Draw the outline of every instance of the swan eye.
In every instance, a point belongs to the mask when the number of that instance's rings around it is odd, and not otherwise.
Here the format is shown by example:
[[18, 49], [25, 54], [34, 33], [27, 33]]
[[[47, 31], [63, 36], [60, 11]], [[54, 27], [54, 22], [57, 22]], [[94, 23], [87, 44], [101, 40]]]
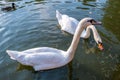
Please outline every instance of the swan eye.
[[97, 22], [93, 19], [86, 21], [89, 22], [92, 24], [93, 22]]

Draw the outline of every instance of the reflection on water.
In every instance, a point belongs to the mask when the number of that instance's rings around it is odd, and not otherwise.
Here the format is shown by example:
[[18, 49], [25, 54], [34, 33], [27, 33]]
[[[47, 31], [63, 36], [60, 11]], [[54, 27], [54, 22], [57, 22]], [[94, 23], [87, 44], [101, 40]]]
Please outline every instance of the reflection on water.
[[[62, 0], [17, 0], [19, 1], [13, 0], [0, 0], [0, 8], [10, 4], [13, 2], [17, 5], [17, 10], [9, 12], [4, 12], [0, 11], [0, 80], [119, 80], [120, 72], [120, 38], [119, 25], [120, 25], [119, 21], [119, 17], [120, 11], [118, 6], [120, 2], [119, 0], [114, 1], [112, 0]], [[99, 51], [95, 42], [93, 39], [93, 36], [86, 40], [81, 39], [74, 58], [72, 62], [67, 65], [60, 68], [44, 71], [37, 71], [39, 72], [34, 71], [32, 67], [22, 65], [15, 61], [11, 60], [7, 54], [6, 54], [5, 50], [9, 49], [14, 50], [22, 51], [30, 48], [47, 46], [49, 47], [53, 47], [64, 50], [67, 50], [70, 44], [72, 39], [72, 35], [64, 35], [57, 26], [58, 24], [57, 20], [55, 16], [55, 11], [56, 9], [63, 13], [80, 20], [85, 17], [91, 17], [95, 18], [95, 19], [103, 22], [102, 28], [101, 26], [96, 26], [96, 27], [102, 38], [102, 39], [105, 49], [103, 52]]]
[[[108, 2], [105, 9], [104, 10], [105, 13], [103, 19], [104, 25], [106, 29], [112, 33], [113, 34], [109, 34], [108, 39], [108, 40], [113, 42], [110, 44], [111, 48], [111, 49], [109, 53], [111, 53], [112, 56], [111, 56], [113, 60], [112, 60], [115, 64], [115, 66], [114, 64], [112, 68], [112, 72], [111, 76], [112, 80], [120, 80], [120, 58], [119, 60], [120, 56], [120, 52], [119, 54], [120, 50], [120, 45], [119, 47], [120, 43], [120, 34], [119, 36], [120, 32], [118, 31], [120, 28], [119, 29], [120, 21], [119, 23], [120, 15], [119, 17], [120, 13], [120, 9], [118, 7], [120, 3], [120, 1], [118, 0], [115, 1], [115, 2], [112, 0], [110, 1], [108, 1]], [[116, 42], [116, 46], [112, 46], [115, 45], [114, 42], [115, 44]], [[114, 33], [114, 37], [113, 35]], [[114, 54], [114, 58], [113, 56]]]
[[104, 26], [106, 26], [107, 30], [109, 30], [114, 34], [115, 34], [116, 37], [119, 41], [120, 39], [120, 34], [119, 36], [120, 32], [120, 31], [117, 30], [119, 30], [120, 20], [119, 22], [120, 16], [119, 17], [120, 13], [120, 9], [118, 8], [120, 1], [118, 0], [114, 1], [116, 2], [113, 1], [112, 3], [112, 0], [111, 1], [110, 0], [106, 6], [105, 11], [105, 12], [103, 20], [104, 22]]

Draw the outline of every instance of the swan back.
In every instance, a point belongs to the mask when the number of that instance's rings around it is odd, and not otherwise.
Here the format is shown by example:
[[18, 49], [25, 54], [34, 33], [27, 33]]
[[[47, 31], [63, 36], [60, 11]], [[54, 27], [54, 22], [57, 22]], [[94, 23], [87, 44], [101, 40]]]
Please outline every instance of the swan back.
[[69, 15], [61, 14], [57, 9], [56, 11], [56, 17], [60, 26], [62, 31], [65, 31], [73, 35], [79, 22], [80, 21], [78, 21], [74, 18], [67, 16]]

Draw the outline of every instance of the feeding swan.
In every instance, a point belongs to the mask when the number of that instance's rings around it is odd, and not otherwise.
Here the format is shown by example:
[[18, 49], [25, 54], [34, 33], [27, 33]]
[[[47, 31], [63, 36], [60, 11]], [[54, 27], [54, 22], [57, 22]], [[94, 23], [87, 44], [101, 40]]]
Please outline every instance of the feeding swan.
[[[74, 35], [76, 28], [78, 27], [79, 21], [74, 18], [67, 16], [69, 15], [61, 14], [57, 9], [56, 12], [56, 17], [61, 28], [61, 30], [69, 33], [73, 35]], [[101, 39], [95, 27], [96, 26], [89, 26], [91, 27], [87, 27], [85, 31], [85, 28], [80, 36], [82, 38], [86, 38], [84, 39], [89, 38], [90, 34], [90, 30], [92, 30], [94, 37], [94, 39], [98, 45], [98, 48], [101, 50], [103, 50], [102, 40]], [[96, 21], [92, 18], [84, 18], [89, 21], [87, 22], [89, 22], [93, 25], [99, 25], [102, 23], [97, 21]]]
[[31, 66], [36, 70], [34, 71], [44, 70], [56, 68], [63, 66], [70, 62], [73, 58], [79, 42], [80, 36], [83, 30], [87, 27], [93, 26], [95, 25], [92, 25], [88, 20], [90, 19], [85, 18], [81, 20], [78, 24], [78, 26], [76, 30], [71, 43], [68, 49], [65, 51], [54, 48], [48, 47], [42, 47], [34, 48], [23, 51], [18, 51], [6, 50], [6, 51], [10, 57], [11, 59], [16, 60], [22, 64]]

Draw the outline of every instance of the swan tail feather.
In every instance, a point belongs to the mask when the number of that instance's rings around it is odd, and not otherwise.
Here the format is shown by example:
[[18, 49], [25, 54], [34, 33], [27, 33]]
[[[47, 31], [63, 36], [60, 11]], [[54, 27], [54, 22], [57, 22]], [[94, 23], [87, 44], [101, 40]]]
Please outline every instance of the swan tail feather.
[[56, 16], [58, 19], [62, 19], [62, 15], [57, 9], [56, 11]]
[[35, 65], [34, 67], [33, 65], [34, 70], [36, 71], [40, 70], [40, 66], [39, 65]]
[[19, 56], [19, 52], [18, 51], [6, 50], [6, 51], [10, 57], [11, 59], [16, 60], [17, 60], [18, 56]]

